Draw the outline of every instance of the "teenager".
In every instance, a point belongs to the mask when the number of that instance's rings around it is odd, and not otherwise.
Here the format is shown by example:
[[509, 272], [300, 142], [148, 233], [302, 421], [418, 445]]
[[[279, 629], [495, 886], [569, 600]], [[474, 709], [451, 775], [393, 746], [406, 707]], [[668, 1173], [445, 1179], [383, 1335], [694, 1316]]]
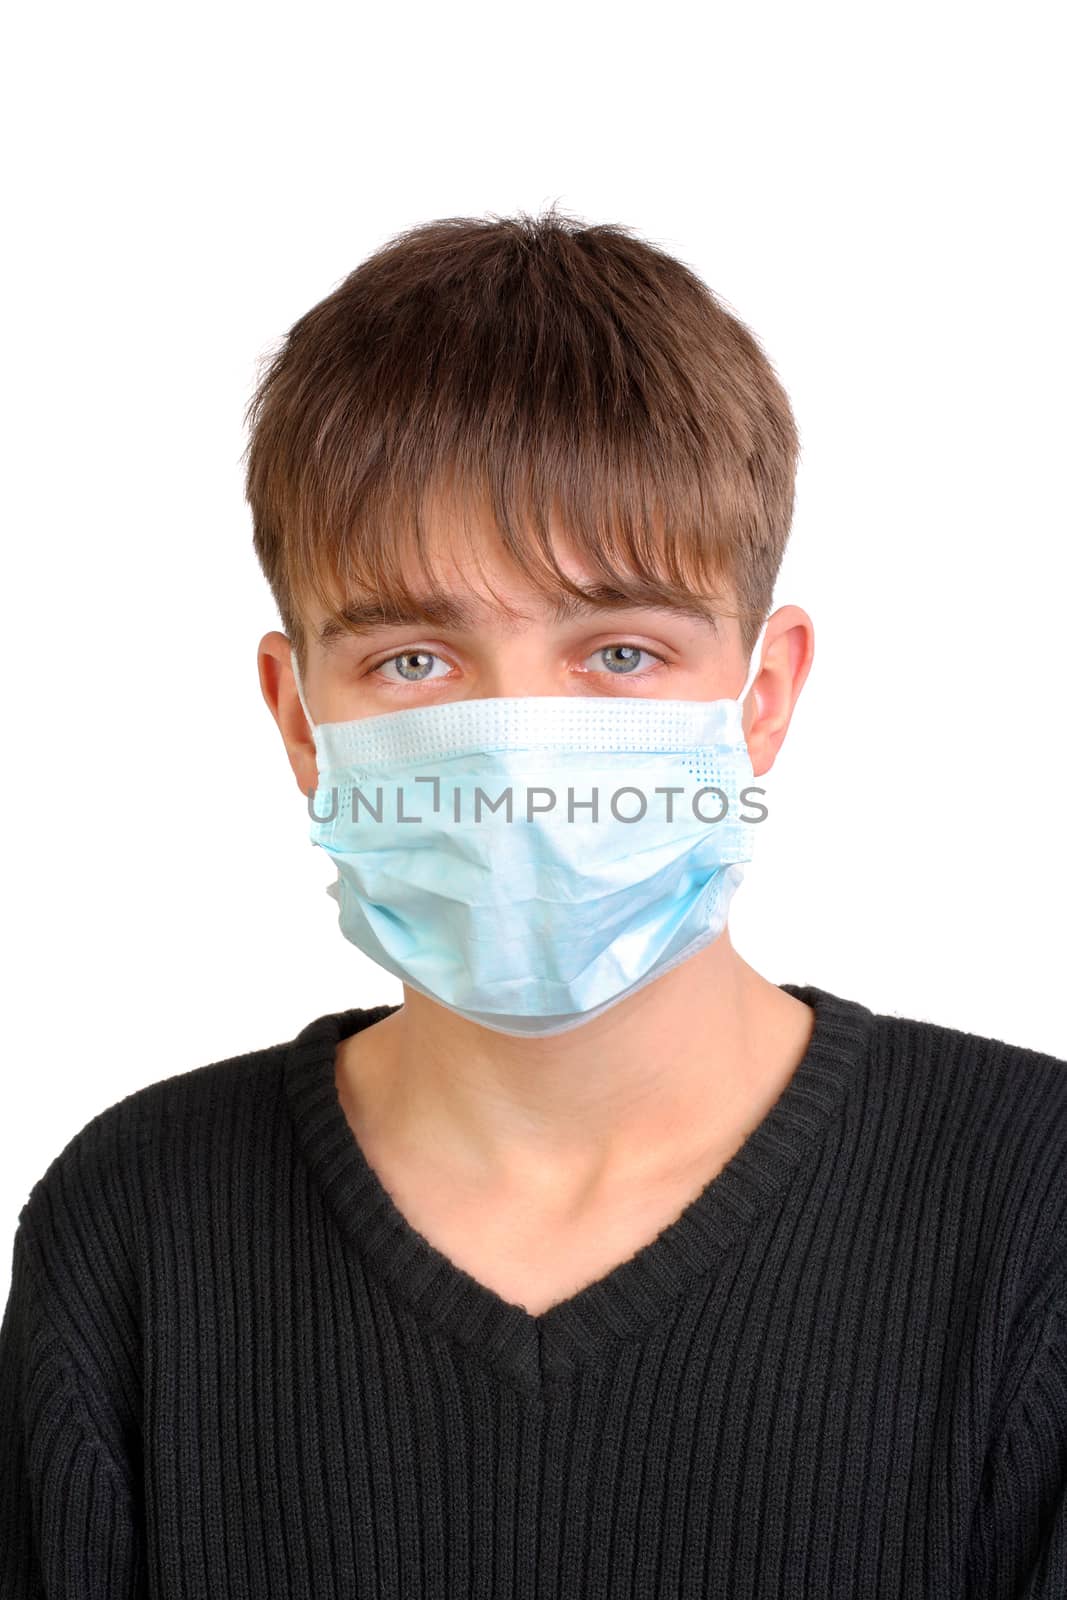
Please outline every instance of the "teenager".
[[1067, 1071], [1052, 1057], [758, 974], [731, 945], [727, 911], [768, 816], [764, 787], [814, 657], [811, 618], [772, 596], [790, 525], [798, 439], [787, 398], [755, 339], [686, 266], [621, 226], [583, 226], [552, 211], [538, 218], [445, 219], [392, 238], [290, 330], [251, 405], [247, 482], [256, 546], [284, 624], [259, 644], [259, 681], [311, 814], [311, 838], [334, 858], [340, 932], [403, 984], [403, 1004], [344, 1009], [310, 1020], [293, 1039], [152, 1083], [98, 1114], [54, 1160], [21, 1210], [0, 1347], [0, 1595], [29, 1596], [503, 1596], [1020, 1597], [1063, 1600], [1067, 1583]]

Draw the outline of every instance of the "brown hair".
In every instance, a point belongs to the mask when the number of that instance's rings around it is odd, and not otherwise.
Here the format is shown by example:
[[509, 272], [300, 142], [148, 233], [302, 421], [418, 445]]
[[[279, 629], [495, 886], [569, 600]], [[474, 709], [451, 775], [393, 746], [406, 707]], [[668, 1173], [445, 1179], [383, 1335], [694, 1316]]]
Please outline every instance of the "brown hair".
[[538, 217], [451, 217], [416, 226], [388, 240], [297, 322], [269, 360], [249, 405], [246, 492], [253, 513], [254, 547], [301, 665], [307, 660], [300, 606], [317, 599], [332, 615], [343, 601], [362, 596], [397, 611], [419, 611], [404, 574], [425, 565], [427, 504], [442, 489], [455, 507], [488, 506], [507, 552], [542, 593], [576, 589], [556, 564], [547, 518], [553, 513], [598, 583], [648, 605], [706, 598], [712, 613], [738, 616], [747, 653], [769, 609], [791, 522], [798, 443], [789, 401], [755, 338], [685, 264], [618, 224], [586, 225], [551, 208]]

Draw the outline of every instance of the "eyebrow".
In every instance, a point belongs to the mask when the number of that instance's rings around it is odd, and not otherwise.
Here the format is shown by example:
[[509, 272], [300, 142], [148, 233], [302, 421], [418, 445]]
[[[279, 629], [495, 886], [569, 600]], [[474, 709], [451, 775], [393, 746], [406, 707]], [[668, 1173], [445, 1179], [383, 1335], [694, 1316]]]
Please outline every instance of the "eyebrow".
[[347, 603], [323, 622], [318, 631], [319, 642], [328, 649], [343, 635], [361, 634], [387, 627], [397, 627], [422, 624], [456, 630], [473, 627], [473, 615], [463, 602], [444, 595], [428, 594], [418, 597], [410, 607], [384, 604], [372, 601], [353, 601]]
[[[376, 601], [350, 601], [327, 618], [318, 629], [319, 642], [328, 650], [343, 636], [364, 634], [382, 628], [426, 625], [457, 631], [473, 631], [481, 624], [474, 608], [462, 599], [438, 591], [412, 596], [411, 605], [389, 604]], [[555, 598], [552, 609], [552, 620], [559, 622], [586, 615], [622, 610], [652, 609], [689, 617], [704, 623], [717, 633], [717, 621], [708, 604], [695, 596], [686, 601], [668, 600], [650, 588], [646, 593], [624, 591], [606, 583], [585, 587], [580, 596], [565, 590]]]

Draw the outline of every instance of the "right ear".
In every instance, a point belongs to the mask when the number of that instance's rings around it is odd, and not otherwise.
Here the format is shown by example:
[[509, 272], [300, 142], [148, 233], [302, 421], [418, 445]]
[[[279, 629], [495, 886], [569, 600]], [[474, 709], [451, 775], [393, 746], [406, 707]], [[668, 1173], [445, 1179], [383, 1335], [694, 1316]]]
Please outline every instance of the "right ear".
[[316, 790], [318, 779], [314, 740], [300, 701], [293, 672], [291, 654], [293, 648], [288, 638], [279, 631], [270, 631], [260, 642], [257, 655], [258, 675], [263, 696], [279, 728], [291, 766], [302, 793], [309, 796]]

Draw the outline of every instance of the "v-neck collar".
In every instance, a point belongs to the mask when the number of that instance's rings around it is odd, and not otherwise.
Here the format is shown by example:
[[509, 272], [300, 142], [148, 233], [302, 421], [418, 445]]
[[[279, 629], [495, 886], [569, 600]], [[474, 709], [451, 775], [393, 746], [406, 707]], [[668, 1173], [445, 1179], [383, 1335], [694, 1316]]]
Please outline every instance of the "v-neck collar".
[[853, 1070], [865, 1053], [872, 1014], [869, 1008], [814, 987], [784, 983], [778, 987], [815, 1009], [815, 1022], [807, 1050], [779, 1098], [723, 1168], [660, 1234], [601, 1278], [535, 1316], [476, 1280], [433, 1246], [407, 1221], [367, 1160], [340, 1103], [334, 1074], [338, 1043], [397, 1009], [387, 1005], [325, 1014], [307, 1025], [286, 1048], [284, 1069], [285, 1090], [299, 1146], [342, 1234], [420, 1316], [531, 1394], [568, 1378], [580, 1364], [607, 1360], [621, 1342], [638, 1336], [718, 1266], [729, 1249], [776, 1199], [801, 1163], [815, 1154], [826, 1131], [841, 1109]]

